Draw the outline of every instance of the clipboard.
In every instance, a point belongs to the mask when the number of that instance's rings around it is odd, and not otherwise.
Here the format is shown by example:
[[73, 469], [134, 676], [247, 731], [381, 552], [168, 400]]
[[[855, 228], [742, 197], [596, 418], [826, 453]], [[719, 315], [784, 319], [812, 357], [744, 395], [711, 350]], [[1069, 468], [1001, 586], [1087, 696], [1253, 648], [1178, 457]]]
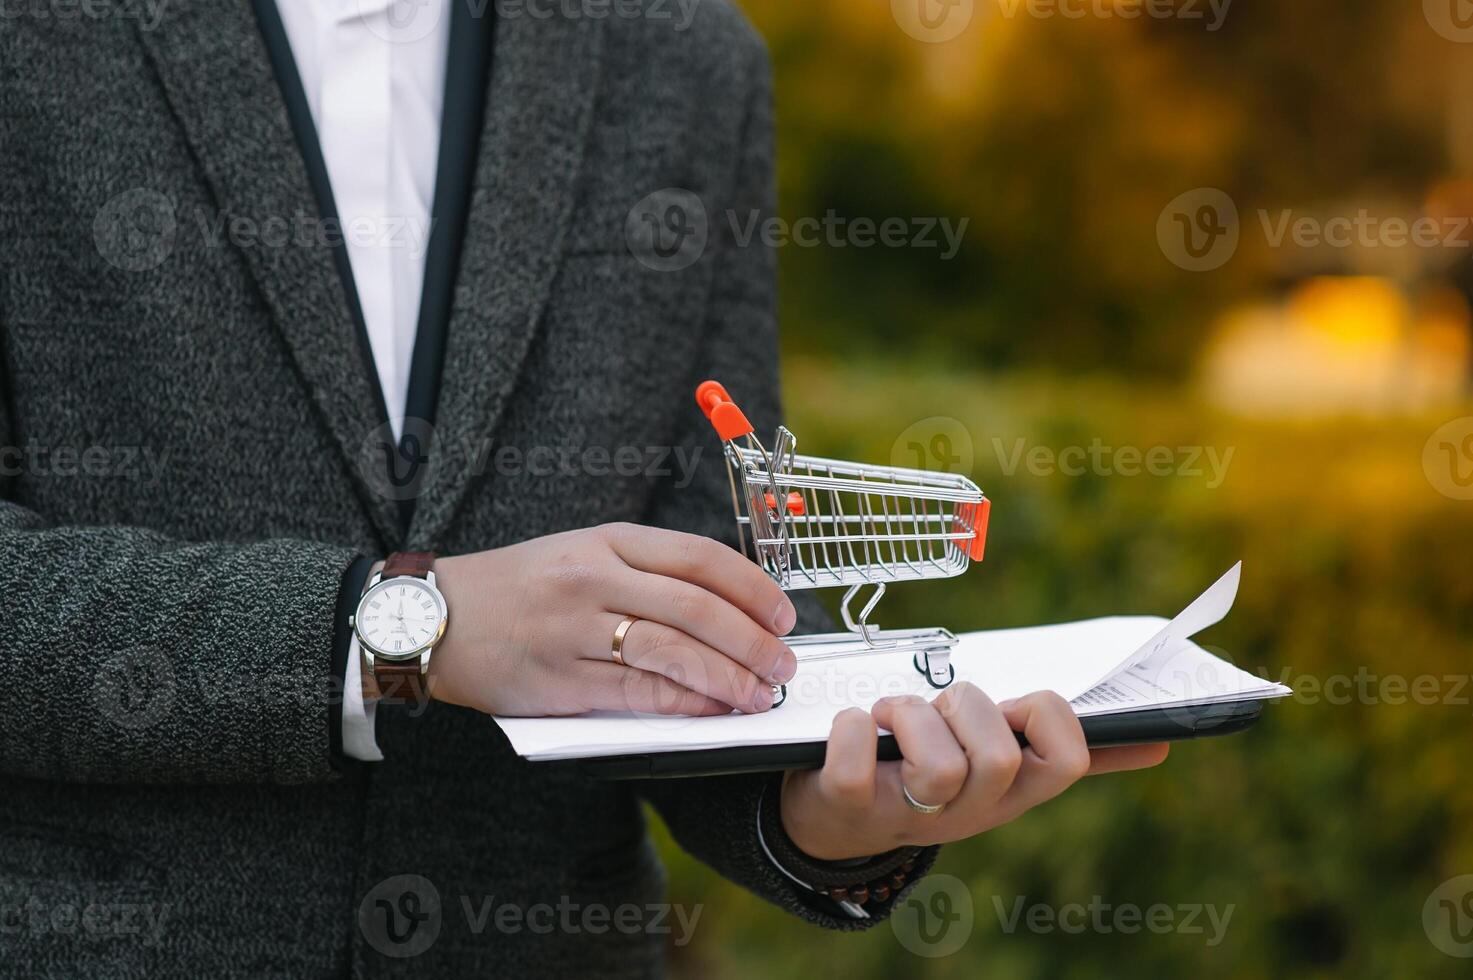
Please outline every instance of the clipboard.
[[[1192, 635], [1223, 618], [1236, 592], [1240, 569], [1236, 565], [1170, 621], [1158, 616], [1118, 616], [1041, 626], [982, 631], [958, 635], [953, 664], [957, 675], [999, 702], [1039, 691], [1051, 691], [1068, 701], [1083, 725], [1088, 742], [1095, 747], [1226, 735], [1255, 724], [1264, 702], [1292, 696], [1294, 690], [1244, 670], [1191, 641]], [[604, 711], [568, 718], [496, 718], [516, 752], [537, 765], [573, 764], [591, 778], [644, 778], [772, 771], [821, 765], [834, 716], [846, 706], [868, 709], [880, 696], [926, 695], [927, 681], [913, 671], [907, 653], [879, 651], [864, 657], [807, 660], [801, 655], [789, 702], [768, 712], [692, 718]], [[882, 752], [896, 753], [892, 739]]]

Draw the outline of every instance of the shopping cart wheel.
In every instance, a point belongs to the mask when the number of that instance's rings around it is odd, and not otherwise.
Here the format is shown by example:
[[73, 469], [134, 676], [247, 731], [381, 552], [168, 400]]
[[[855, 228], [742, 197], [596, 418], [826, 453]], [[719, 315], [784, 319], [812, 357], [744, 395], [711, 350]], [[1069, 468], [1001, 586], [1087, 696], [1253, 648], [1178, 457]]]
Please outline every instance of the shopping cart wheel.
[[947, 663], [947, 676], [944, 682], [938, 682], [929, 668], [929, 654], [926, 654], [926, 661], [923, 665], [920, 654], [914, 654], [913, 659], [913, 664], [915, 668], [933, 688], [940, 690], [945, 689], [954, 681], [955, 675], [954, 665]]
[[787, 695], [786, 685], [774, 685], [774, 701], [771, 708], [780, 707], [786, 699]]

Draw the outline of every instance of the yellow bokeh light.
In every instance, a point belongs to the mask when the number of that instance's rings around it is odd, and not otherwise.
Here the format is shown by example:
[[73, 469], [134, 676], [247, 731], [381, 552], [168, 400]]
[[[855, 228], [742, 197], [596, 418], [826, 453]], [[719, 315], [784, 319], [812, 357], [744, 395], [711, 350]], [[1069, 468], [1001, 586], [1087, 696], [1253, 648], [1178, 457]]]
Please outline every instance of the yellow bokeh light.
[[1295, 328], [1309, 331], [1348, 353], [1360, 352], [1368, 355], [1395, 345], [1410, 320], [1410, 307], [1402, 291], [1391, 281], [1376, 277], [1326, 277], [1307, 279], [1290, 296], [1287, 310], [1290, 322]]

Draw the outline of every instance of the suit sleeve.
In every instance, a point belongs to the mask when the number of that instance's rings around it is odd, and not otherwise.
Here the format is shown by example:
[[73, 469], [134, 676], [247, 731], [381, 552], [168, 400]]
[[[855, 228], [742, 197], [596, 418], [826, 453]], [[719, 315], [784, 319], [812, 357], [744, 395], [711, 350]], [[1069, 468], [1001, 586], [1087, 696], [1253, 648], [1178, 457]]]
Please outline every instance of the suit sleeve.
[[15, 499], [24, 457], [9, 411], [8, 381], [0, 375], [0, 689], [6, 693], [0, 717], [0, 769], [6, 776], [87, 783], [302, 783], [332, 776], [329, 719], [334, 692], [334, 622], [344, 575], [359, 557], [350, 549], [294, 539], [239, 544], [183, 542], [144, 528], [112, 526], [59, 526]]
[[[713, 219], [711, 232], [716, 272], [710, 301], [705, 352], [698, 370], [689, 380], [690, 410], [683, 414], [674, 445], [699, 454], [689, 486], [661, 485], [647, 523], [701, 534], [737, 546], [734, 516], [720, 444], [692, 399], [696, 384], [707, 377], [723, 381], [760, 433], [772, 431], [782, 417], [778, 376], [778, 343], [775, 303], [775, 256], [755, 239], [739, 246], [727, 223]], [[904, 893], [893, 895], [888, 902], [866, 906], [867, 916], [859, 917], [793, 879], [804, 877], [805, 867], [779, 867], [769, 854], [759, 831], [759, 809], [777, 806], [778, 782], [768, 774], [646, 782], [642, 792], [658, 811], [683, 849], [743, 887], [812, 923], [835, 929], [861, 929], [882, 921]], [[770, 76], [765, 50], [755, 47], [752, 87], [731, 202], [704, 202], [709, 214], [773, 214], [775, 206]], [[799, 613], [798, 634], [832, 630], [827, 616], [810, 592], [791, 594]], [[929, 847], [918, 856], [913, 882], [933, 863], [937, 849]]]

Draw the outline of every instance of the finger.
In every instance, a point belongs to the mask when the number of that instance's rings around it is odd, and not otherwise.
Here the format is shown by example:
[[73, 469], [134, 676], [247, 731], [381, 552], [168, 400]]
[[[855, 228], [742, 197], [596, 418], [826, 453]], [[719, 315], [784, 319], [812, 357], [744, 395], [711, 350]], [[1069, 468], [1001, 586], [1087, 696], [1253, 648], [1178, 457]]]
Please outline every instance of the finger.
[[724, 599], [701, 587], [673, 578], [629, 569], [611, 575], [606, 608], [667, 625], [699, 640], [764, 679], [777, 684], [787, 683], [796, 674], [796, 657], [783, 641]]
[[[967, 756], [949, 727], [936, 708], [922, 698], [908, 696], [880, 699], [870, 711], [877, 723], [893, 732], [903, 758], [899, 768], [899, 781], [917, 803], [931, 806], [948, 804], [959, 794], [965, 784], [969, 770]], [[903, 799], [896, 786], [898, 799]]]
[[832, 805], [858, 812], [869, 812], [875, 801], [878, 733], [875, 720], [869, 713], [859, 708], [848, 708], [838, 714], [832, 724], [823, 766], [818, 775], [818, 789], [823, 798]]
[[648, 714], [673, 715], [725, 715], [731, 712], [730, 706], [684, 687], [658, 674], [620, 666], [611, 662], [582, 661], [577, 665], [587, 689], [583, 701], [590, 710], [632, 711]]
[[[620, 651], [625, 666], [662, 675], [680, 686], [733, 706], [746, 713], [766, 711], [772, 706], [775, 697], [772, 685], [716, 650], [683, 632], [653, 621], [640, 619], [628, 628]], [[607, 613], [606, 629], [611, 635], [623, 618]], [[612, 647], [605, 659], [612, 660]]]
[[1037, 692], [1002, 705], [1002, 710], [1011, 727], [1024, 735], [1028, 744], [1022, 751], [1022, 763], [1013, 785], [1001, 802], [1004, 809], [1011, 813], [1019, 813], [1055, 797], [1085, 775], [1091, 765], [1091, 757], [1080, 722], [1066, 700], [1052, 692]]
[[1162, 763], [1167, 757], [1170, 747], [1169, 743], [1157, 743], [1111, 747], [1091, 750], [1091, 764], [1089, 770], [1090, 775], [1148, 768]]
[[950, 686], [932, 703], [965, 753], [968, 764], [967, 782], [953, 804], [952, 811], [979, 813], [997, 803], [1011, 787], [1021, 764], [1021, 755], [1016, 736], [999, 708], [985, 692], [968, 682], [959, 682]]
[[626, 524], [617, 524], [607, 527], [608, 539], [615, 552], [630, 566], [645, 572], [678, 579], [700, 587], [725, 599], [763, 627], [778, 635], [784, 635], [796, 625], [796, 609], [779, 587], [759, 566], [744, 555], [717, 541], [693, 534]]

